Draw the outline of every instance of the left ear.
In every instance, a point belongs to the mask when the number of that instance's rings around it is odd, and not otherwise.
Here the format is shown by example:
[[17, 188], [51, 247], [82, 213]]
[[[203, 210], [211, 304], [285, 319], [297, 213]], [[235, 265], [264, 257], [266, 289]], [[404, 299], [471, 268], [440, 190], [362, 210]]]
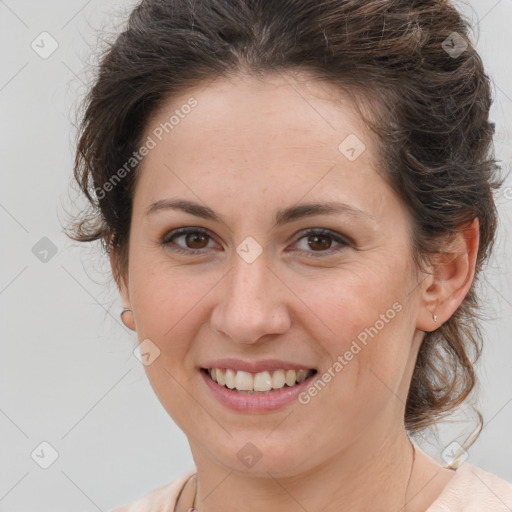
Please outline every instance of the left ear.
[[[473, 281], [479, 244], [479, 221], [476, 217], [471, 223], [464, 226], [461, 230], [444, 250], [432, 260], [432, 274], [426, 279], [422, 294], [423, 311], [419, 313], [417, 320], [417, 328], [426, 332], [433, 331], [450, 318], [460, 305], [466, 296]], [[432, 318], [437, 315], [437, 322]]]

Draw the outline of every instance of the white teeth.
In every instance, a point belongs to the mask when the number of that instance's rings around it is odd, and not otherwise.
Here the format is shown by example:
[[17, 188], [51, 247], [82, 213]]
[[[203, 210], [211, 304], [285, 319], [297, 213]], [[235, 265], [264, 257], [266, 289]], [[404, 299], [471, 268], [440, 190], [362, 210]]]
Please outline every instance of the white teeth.
[[225, 378], [225, 374], [222, 370], [218, 369], [217, 368], [216, 375], [216, 380], [220, 386], [225, 386], [226, 382]]
[[285, 374], [284, 370], [275, 370], [272, 376], [272, 389], [278, 389], [282, 388], [285, 384]]
[[236, 374], [233, 370], [227, 369], [225, 372], [225, 385], [230, 389], [234, 389], [235, 387], [235, 378]]
[[254, 391], [270, 391], [272, 388], [272, 379], [268, 370], [263, 372], [257, 373], [254, 377]]
[[242, 391], [248, 391], [253, 390], [253, 378], [251, 373], [243, 371], [236, 371], [235, 385], [236, 389]]
[[244, 371], [235, 371], [231, 369], [226, 369], [212, 368], [207, 370], [210, 377], [220, 385], [228, 388], [246, 392], [268, 392], [274, 389], [281, 389], [286, 385], [290, 387], [302, 382], [311, 375], [312, 371], [304, 369], [294, 370], [284, 370], [280, 369], [272, 372], [265, 371], [254, 374]]
[[285, 374], [285, 382], [288, 386], [292, 386], [295, 384], [296, 380], [296, 374], [295, 370], [287, 370]]

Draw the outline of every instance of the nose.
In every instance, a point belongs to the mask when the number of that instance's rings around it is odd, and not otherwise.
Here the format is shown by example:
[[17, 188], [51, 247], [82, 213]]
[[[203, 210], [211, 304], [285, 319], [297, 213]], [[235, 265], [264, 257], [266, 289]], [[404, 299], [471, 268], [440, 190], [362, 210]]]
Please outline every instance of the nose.
[[269, 335], [283, 334], [290, 328], [291, 322], [290, 316], [285, 299], [286, 294], [291, 293], [277, 276], [275, 271], [268, 266], [264, 253], [251, 263], [246, 262], [235, 253], [234, 263], [218, 290], [219, 299], [214, 308], [211, 318], [211, 325], [212, 329], [236, 343], [252, 344]]

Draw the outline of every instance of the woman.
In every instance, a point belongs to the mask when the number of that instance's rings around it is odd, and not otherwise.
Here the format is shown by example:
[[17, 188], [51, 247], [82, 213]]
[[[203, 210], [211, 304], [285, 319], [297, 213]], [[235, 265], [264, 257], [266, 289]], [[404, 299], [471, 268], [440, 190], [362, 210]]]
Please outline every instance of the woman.
[[489, 122], [490, 88], [479, 57], [469, 39], [466, 23], [448, 1], [359, 0], [206, 0], [194, 3], [178, 0], [143, 0], [132, 12], [128, 26], [103, 56], [98, 77], [88, 97], [77, 150], [75, 176], [94, 209], [77, 222], [70, 236], [79, 241], [102, 240], [125, 307], [120, 317], [138, 336], [142, 362], [159, 401], [187, 436], [197, 468], [115, 512], [162, 510], [407, 511], [506, 510], [512, 508], [512, 485], [464, 460], [468, 452], [451, 448], [453, 459], [444, 467], [413, 444], [410, 438], [450, 413], [467, 398], [475, 384], [474, 362], [480, 351], [475, 281], [492, 247], [497, 222], [492, 190], [498, 187], [497, 168], [492, 152], [493, 125]]

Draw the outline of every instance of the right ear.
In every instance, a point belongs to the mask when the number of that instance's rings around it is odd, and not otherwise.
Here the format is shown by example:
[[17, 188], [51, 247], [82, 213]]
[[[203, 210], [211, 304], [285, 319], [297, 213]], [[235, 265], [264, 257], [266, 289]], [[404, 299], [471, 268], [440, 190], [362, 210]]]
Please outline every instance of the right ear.
[[116, 282], [121, 298], [124, 309], [130, 310], [121, 315], [121, 319], [125, 326], [134, 331], [136, 330], [135, 325], [133, 313], [128, 291], [126, 284], [122, 276], [118, 276], [117, 271], [117, 255], [113, 249], [109, 249], [109, 256], [112, 273]]

